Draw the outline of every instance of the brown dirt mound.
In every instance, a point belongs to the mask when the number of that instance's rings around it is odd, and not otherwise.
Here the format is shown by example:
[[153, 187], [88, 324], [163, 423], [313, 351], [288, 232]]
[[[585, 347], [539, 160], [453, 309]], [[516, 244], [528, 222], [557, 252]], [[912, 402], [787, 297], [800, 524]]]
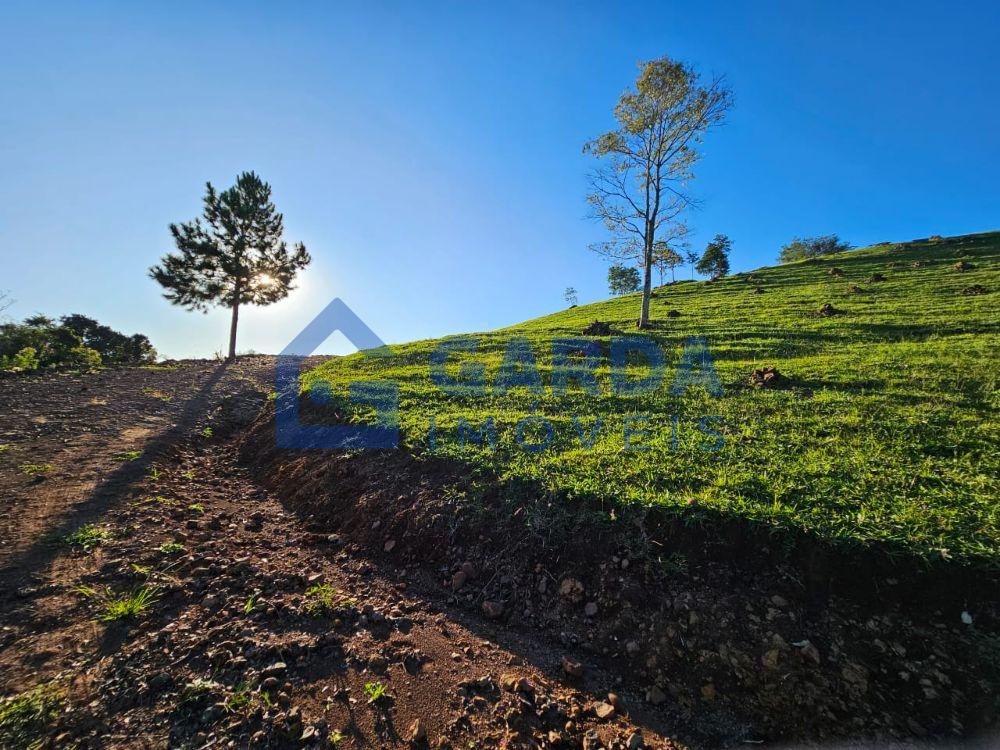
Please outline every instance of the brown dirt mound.
[[676, 318], [681, 316], [681, 313], [675, 309], [670, 309], [666, 314], [666, 318]]
[[844, 272], [841, 268], [837, 267], [833, 267], [828, 270], [827, 274], [831, 276], [841, 277], [844, 276]]
[[749, 378], [749, 384], [756, 387], [771, 388], [777, 387], [785, 382], [786, 378], [774, 367], [766, 367], [753, 370]]
[[880, 273], [874, 273], [867, 279], [868, 283], [878, 283], [886, 281], [886, 277]]
[[954, 264], [954, 270], [959, 272], [963, 272], [972, 270], [976, 267], [973, 264], [966, 261], [959, 261]]
[[821, 306], [817, 312], [817, 314], [823, 317], [830, 317], [843, 314], [843, 311], [836, 308], [831, 303], [826, 303]]
[[[616, 508], [616, 524], [607, 524], [607, 512], [584, 498], [569, 504], [537, 486], [471, 478], [462, 463], [417, 458], [404, 450], [301, 454], [275, 449], [272, 422], [263, 418], [242, 442], [243, 460], [325, 539], [330, 534], [349, 539], [373, 557], [436, 573], [443, 593], [457, 606], [511, 628], [533, 628], [581, 649], [596, 663], [615, 665], [625, 683], [645, 692], [649, 702], [686, 712], [700, 727], [713, 726], [710, 747], [747, 739], [899, 738], [920, 735], [941, 736], [982, 723], [990, 700], [980, 681], [994, 679], [990, 667], [969, 657], [980, 647], [951, 604], [947, 621], [939, 619], [944, 595], [967, 595], [968, 587], [939, 582], [925, 570], [911, 573], [890, 558], [853, 552], [844, 558], [801, 537], [797, 543], [774, 538], [771, 531], [724, 519], [696, 506], [685, 506], [693, 524], [662, 508]], [[754, 371], [763, 388], [781, 381], [774, 367]], [[976, 601], [990, 601], [980, 580]]]
[[962, 295], [983, 295], [988, 293], [987, 288], [981, 285], [977, 284], [966, 287], [962, 290]]
[[609, 336], [614, 334], [617, 331], [607, 323], [602, 321], [596, 320], [582, 330], [582, 335], [595, 336]]

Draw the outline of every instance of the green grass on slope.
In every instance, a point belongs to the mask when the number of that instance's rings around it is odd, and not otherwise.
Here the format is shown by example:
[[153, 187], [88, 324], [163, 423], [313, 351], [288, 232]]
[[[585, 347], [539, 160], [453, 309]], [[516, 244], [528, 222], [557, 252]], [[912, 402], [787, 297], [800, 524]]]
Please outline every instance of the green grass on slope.
[[[593, 320], [607, 321], [623, 332], [635, 333], [638, 294], [567, 310], [498, 331], [477, 335], [477, 352], [450, 354], [446, 372], [455, 378], [467, 363], [485, 364], [487, 385], [492, 384], [511, 338], [527, 337], [546, 388], [541, 395], [526, 389], [459, 396], [444, 394], [429, 378], [431, 354], [442, 341], [424, 341], [393, 347], [391, 356], [351, 355], [303, 375], [303, 389], [323, 388], [345, 410], [347, 386], [352, 380], [383, 380], [399, 384], [402, 438], [410, 451], [460, 460], [474, 473], [512, 483], [529, 482], [569, 502], [583, 498], [600, 502], [610, 512], [621, 503], [658, 504], [693, 522], [711, 516], [738, 517], [784, 529], [798, 529], [835, 543], [883, 543], [890, 551], [990, 565], [1000, 562], [1000, 520], [997, 509], [1000, 454], [997, 378], [1000, 365], [1000, 232], [942, 240], [880, 245], [824, 258], [763, 269], [714, 282], [682, 282], [657, 289], [652, 305], [654, 336], [668, 355], [666, 379], [654, 392], [632, 397], [610, 392], [607, 337], [599, 338], [605, 353], [598, 371], [600, 394], [592, 397], [574, 384], [563, 394], [552, 393], [550, 349], [553, 337], [576, 336]], [[674, 397], [669, 387], [688, 336], [705, 336], [725, 393], [719, 399], [696, 387]], [[751, 370], [774, 365], [790, 380], [782, 389], [754, 389], [746, 382]], [[496, 448], [472, 440], [489, 417], [495, 425]], [[521, 423], [521, 442], [542, 442], [551, 424], [552, 441], [542, 452], [525, 451], [517, 437]], [[625, 444], [626, 421], [646, 434]], [[827, 302], [843, 313], [825, 318], [815, 312]], [[961, 290], [976, 284], [988, 288], [988, 295], [964, 295]], [[372, 416], [355, 406], [352, 417], [361, 422]], [[711, 430], [722, 432], [722, 448], [707, 450], [718, 440]], [[961, 259], [973, 267], [960, 273], [955, 267]]]

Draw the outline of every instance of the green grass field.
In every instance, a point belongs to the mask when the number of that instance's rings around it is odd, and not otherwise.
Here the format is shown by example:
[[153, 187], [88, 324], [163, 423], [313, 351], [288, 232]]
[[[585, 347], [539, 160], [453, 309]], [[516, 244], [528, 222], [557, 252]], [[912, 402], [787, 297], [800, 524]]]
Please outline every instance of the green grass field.
[[[564, 502], [594, 501], [610, 513], [624, 503], [656, 504], [692, 523], [734, 517], [782, 530], [799, 530], [836, 545], [878, 544], [891, 553], [991, 566], [1000, 562], [1000, 431], [997, 378], [1000, 367], [1000, 232], [953, 238], [878, 245], [816, 260], [765, 268], [712, 283], [682, 282], [657, 289], [652, 305], [655, 337], [667, 354], [666, 379], [655, 391], [634, 396], [611, 393], [606, 337], [596, 337], [606, 352], [597, 371], [600, 395], [588, 394], [574, 382], [565, 393], [553, 393], [550, 348], [553, 337], [577, 336], [594, 320], [605, 321], [624, 333], [635, 333], [638, 294], [569, 309], [494, 332], [476, 334], [477, 352], [450, 354], [446, 373], [457, 378], [463, 363], [482, 363], [486, 369], [486, 394], [447, 395], [431, 381], [430, 356], [442, 341], [430, 340], [391, 347], [390, 356], [354, 355], [334, 360], [302, 377], [305, 391], [324, 385], [342, 410], [349, 410], [344, 395], [353, 379], [397, 382], [404, 444], [417, 455], [443, 456], [466, 463], [471, 474], [514, 486], [528, 482]], [[724, 392], [718, 399], [699, 386], [673, 396], [669, 388], [688, 336], [705, 336]], [[520, 387], [503, 394], [491, 387], [512, 337], [526, 337], [537, 360], [544, 393]], [[518, 424], [526, 417], [544, 417], [553, 434], [546, 450], [528, 451], [518, 441]], [[752, 369], [774, 365], [788, 380], [780, 389], [759, 389], [747, 383]], [[542, 443], [549, 427], [538, 419], [522, 425], [521, 441]], [[476, 436], [487, 418], [494, 419], [496, 447], [467, 439]], [[353, 406], [352, 420], [370, 420], [370, 410]], [[961, 291], [974, 284], [987, 288], [987, 295], [966, 295]], [[824, 318], [817, 311], [828, 302], [842, 313]], [[626, 422], [636, 434], [625, 446]], [[635, 363], [628, 371], [638, 377], [645, 370]], [[959, 272], [960, 260], [973, 267]], [[466, 440], [458, 438], [464, 420]], [[878, 272], [885, 281], [869, 281]]]

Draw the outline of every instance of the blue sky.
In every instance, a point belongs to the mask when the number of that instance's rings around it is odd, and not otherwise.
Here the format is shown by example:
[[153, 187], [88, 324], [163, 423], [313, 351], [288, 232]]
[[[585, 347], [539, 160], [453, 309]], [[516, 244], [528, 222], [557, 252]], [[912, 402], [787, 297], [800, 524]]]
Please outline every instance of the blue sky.
[[705, 206], [691, 217], [696, 248], [721, 231], [734, 239], [734, 270], [772, 263], [781, 244], [796, 235], [835, 233], [856, 244], [1000, 229], [1000, 102], [999, 5], [994, 2], [942, 3], [921, 2], [367, 3], [42, 3], [13, 1], [0, 6], [0, 285], [18, 301], [7, 315], [85, 313], [128, 333], [144, 331], [165, 356], [209, 356], [226, 345], [226, 312], [202, 315], [169, 306], [145, 272], [171, 245], [167, 224], [196, 216], [205, 180], [227, 187], [241, 170], [254, 169], [271, 183], [291, 241], [305, 241], [315, 260], [288, 301], [243, 313], [239, 348], [276, 352], [333, 297], [340, 296], [387, 342], [499, 327], [561, 308], [563, 288], [575, 285], [583, 303], [606, 297], [606, 262], [586, 251], [604, 230], [586, 217], [583, 142], [609, 128], [615, 98], [635, 78], [637, 61], [667, 54], [728, 77], [737, 101], [726, 127], [708, 135], [693, 187]]

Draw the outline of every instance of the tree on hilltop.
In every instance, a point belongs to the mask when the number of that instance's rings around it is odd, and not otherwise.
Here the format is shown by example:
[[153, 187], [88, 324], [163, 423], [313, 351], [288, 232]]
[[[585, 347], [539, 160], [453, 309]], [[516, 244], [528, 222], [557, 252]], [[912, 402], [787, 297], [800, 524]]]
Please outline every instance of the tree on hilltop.
[[730, 267], [728, 256], [732, 248], [732, 242], [726, 235], [718, 234], [707, 246], [696, 266], [698, 273], [708, 276], [714, 280], [728, 274]]
[[830, 235], [808, 238], [795, 238], [789, 243], [782, 247], [778, 259], [780, 263], [784, 263], [813, 258], [836, 253], [852, 250], [852, 245], [840, 239], [837, 234]]
[[680, 215], [695, 202], [686, 189], [699, 155], [698, 150], [705, 132], [722, 122], [732, 103], [732, 95], [722, 78], [716, 77], [704, 85], [693, 67], [666, 57], [642, 63], [635, 87], [622, 94], [613, 112], [617, 125], [614, 129], [585, 144], [584, 152], [594, 155], [601, 163], [590, 178], [591, 190], [588, 199], [593, 217], [602, 221], [612, 236], [612, 240], [594, 245], [592, 249], [608, 257], [634, 263], [644, 270], [639, 328], [648, 326], [651, 278], [657, 241], [671, 242], [686, 232]]
[[612, 295], [619, 296], [635, 292], [639, 289], [640, 283], [640, 278], [638, 270], [634, 267], [629, 267], [625, 266], [620, 263], [617, 263], [608, 268], [608, 278], [609, 290]]
[[675, 268], [684, 263], [684, 258], [666, 242], [662, 241], [657, 241], [654, 251], [653, 263], [657, 270], [659, 275], [659, 285], [662, 286], [664, 282], [663, 277], [668, 269], [670, 272], [672, 282], [676, 281], [675, 274]]
[[290, 249], [283, 239], [283, 216], [271, 201], [271, 187], [253, 172], [245, 172], [239, 175], [234, 186], [219, 194], [209, 181], [206, 186], [202, 216], [190, 222], [169, 225], [178, 253], [165, 254], [160, 264], [150, 269], [150, 276], [165, 289], [164, 297], [174, 304], [193, 310], [205, 311], [213, 305], [231, 309], [231, 318], [228, 361], [235, 360], [239, 309], [242, 304], [268, 305], [287, 297], [292, 289], [296, 274], [310, 263], [311, 259], [303, 243], [298, 243]]

